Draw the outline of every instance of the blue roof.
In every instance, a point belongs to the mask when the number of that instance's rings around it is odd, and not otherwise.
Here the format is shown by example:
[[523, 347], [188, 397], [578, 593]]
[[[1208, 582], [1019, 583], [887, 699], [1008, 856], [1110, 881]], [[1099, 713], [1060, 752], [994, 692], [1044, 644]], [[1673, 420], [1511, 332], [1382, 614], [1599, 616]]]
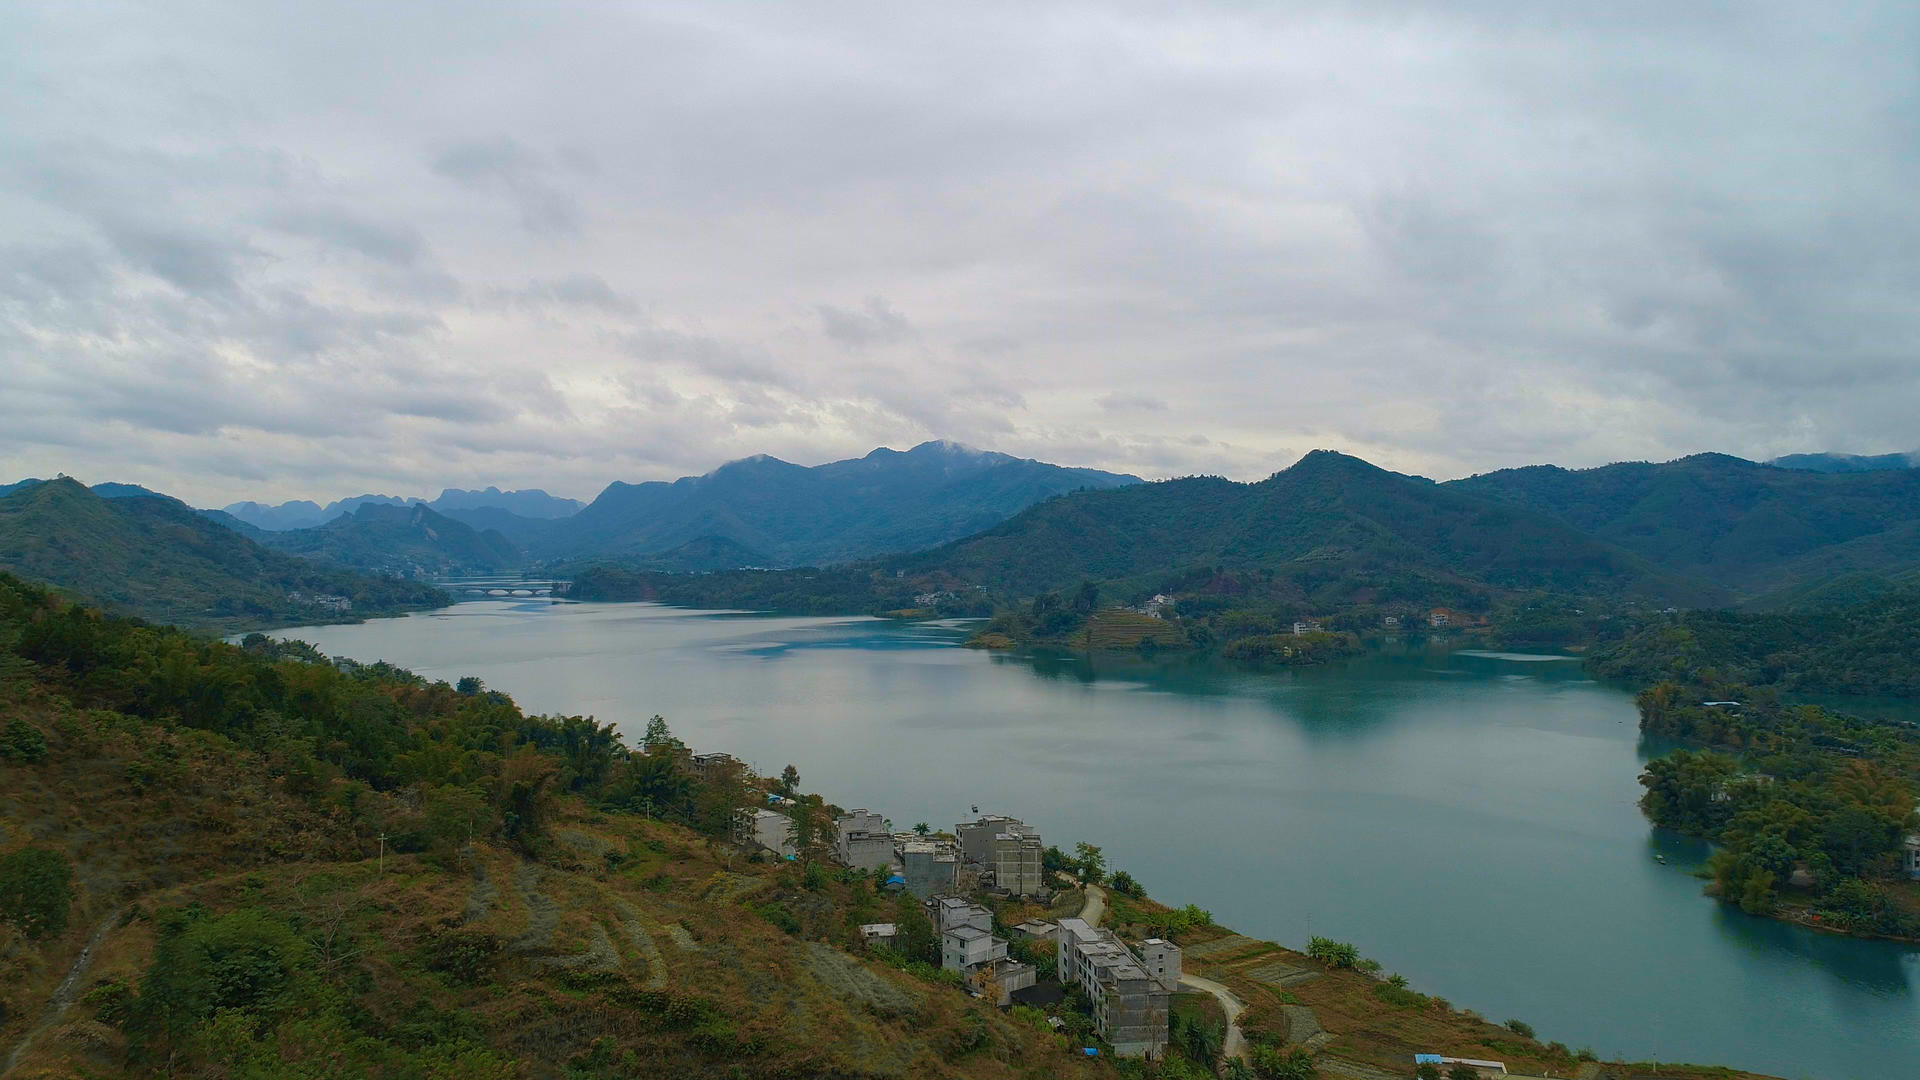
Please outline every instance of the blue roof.
[[1442, 1055], [1427, 1053], [1415, 1053], [1414, 1058], [1415, 1064], [1441, 1064], [1443, 1061]]
[[1084, 1047], [1083, 1050], [1085, 1056], [1092, 1057], [1097, 1057], [1099, 1054], [1099, 1050], [1094, 1047]]

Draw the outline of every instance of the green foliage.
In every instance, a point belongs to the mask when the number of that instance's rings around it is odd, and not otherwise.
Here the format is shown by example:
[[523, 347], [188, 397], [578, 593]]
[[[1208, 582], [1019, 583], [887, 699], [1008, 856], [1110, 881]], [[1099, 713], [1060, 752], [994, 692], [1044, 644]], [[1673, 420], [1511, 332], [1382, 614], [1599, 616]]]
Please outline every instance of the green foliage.
[[57, 936], [65, 932], [72, 900], [72, 869], [66, 858], [57, 852], [37, 847], [26, 847], [0, 857], [0, 920], [16, 925], [29, 939]]
[[1314, 936], [1309, 939], [1307, 955], [1313, 959], [1334, 968], [1353, 968], [1359, 963], [1359, 955], [1354, 945], [1319, 936]]
[[441, 576], [509, 570], [525, 563], [525, 553], [495, 530], [480, 530], [421, 505], [403, 506], [368, 503], [323, 525], [304, 529], [256, 533], [262, 545], [316, 562], [385, 573]]
[[1311, 1053], [1302, 1048], [1297, 1047], [1290, 1049], [1262, 1045], [1254, 1048], [1250, 1055], [1254, 1070], [1264, 1080], [1311, 1080], [1318, 1075]]
[[347, 615], [358, 617], [445, 605], [449, 597], [430, 585], [328, 568], [269, 549], [164, 496], [103, 499], [74, 480], [61, 478], [14, 491], [0, 501], [0, 568], [68, 589], [120, 612], [195, 627], [233, 629], [267, 624], [334, 619], [342, 615], [314, 598], [339, 595], [351, 603]]
[[25, 763], [37, 762], [45, 758], [47, 751], [45, 736], [38, 728], [18, 716], [9, 720], [3, 732], [0, 732], [0, 759]]
[[1535, 1032], [1531, 1025], [1519, 1019], [1508, 1019], [1503, 1025], [1509, 1030], [1527, 1039], [1535, 1039]]
[[1456, 1064], [1449, 1069], [1446, 1075], [1448, 1080], [1484, 1080], [1479, 1071], [1472, 1066], [1461, 1064]]
[[1443, 1080], [1440, 1068], [1431, 1062], [1423, 1062], [1416, 1067], [1415, 1074], [1416, 1080]]
[[1097, 885], [1101, 882], [1104, 874], [1104, 856], [1100, 847], [1083, 842], [1075, 843], [1075, 862], [1079, 875], [1084, 882]]
[[1276, 634], [1247, 636], [1230, 642], [1220, 654], [1228, 659], [1256, 666], [1306, 666], [1326, 663], [1358, 654], [1362, 650], [1358, 637], [1349, 633], [1312, 632], [1304, 634]]
[[1649, 623], [1615, 643], [1596, 650], [1588, 660], [1589, 670], [1599, 677], [1648, 685], [1665, 681], [1699, 685], [1720, 684], [1765, 688], [1785, 693], [1857, 694], [1920, 697], [1920, 589], [1890, 592], [1853, 605], [1823, 610], [1754, 614], [1713, 611], [1686, 611]]
[[1108, 885], [1112, 890], [1120, 895], [1136, 899], [1144, 898], [1145, 894], [1144, 888], [1126, 871], [1115, 871]]
[[218, 1012], [249, 1013], [272, 1019], [305, 995], [301, 967], [308, 953], [307, 943], [282, 920], [262, 910], [246, 908], [215, 917], [196, 907], [162, 913], [157, 922], [159, 932], [151, 964], [143, 978], [128, 1024], [137, 1048], [156, 1055], [159, 1048], [179, 1045]]

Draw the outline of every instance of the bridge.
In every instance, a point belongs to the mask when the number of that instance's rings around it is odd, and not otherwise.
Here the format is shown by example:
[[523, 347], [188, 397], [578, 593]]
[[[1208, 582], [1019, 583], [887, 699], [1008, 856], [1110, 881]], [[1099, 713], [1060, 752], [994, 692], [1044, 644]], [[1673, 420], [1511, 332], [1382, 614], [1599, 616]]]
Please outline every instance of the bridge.
[[440, 582], [441, 587], [460, 599], [507, 599], [511, 598], [564, 597], [570, 592], [572, 581], [549, 579], [471, 578]]

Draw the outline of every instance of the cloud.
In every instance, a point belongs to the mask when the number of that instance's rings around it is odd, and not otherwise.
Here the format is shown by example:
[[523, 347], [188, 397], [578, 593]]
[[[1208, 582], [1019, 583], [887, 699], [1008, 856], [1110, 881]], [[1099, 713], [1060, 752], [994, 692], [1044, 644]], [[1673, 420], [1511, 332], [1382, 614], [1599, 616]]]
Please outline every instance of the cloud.
[[857, 349], [879, 344], [889, 344], [910, 338], [913, 332], [912, 325], [883, 298], [875, 297], [868, 299], [859, 311], [823, 304], [816, 306], [824, 334], [835, 342]]
[[1198, 472], [1259, 477], [1322, 445], [1437, 477], [1546, 460], [1577, 466], [1714, 449], [1747, 455], [1917, 448], [1920, 226], [1909, 205], [1920, 176], [1920, 10], [1773, 0], [1737, 5], [1406, 4], [1036, 8], [999, 2], [909, 10], [858, 1], [843, 8], [493, 4], [451, 20], [418, 5], [348, 6], [308, 20], [256, 3], [110, 12], [74, 5], [0, 7], [0, 472], [110, 474], [208, 502], [495, 484], [590, 496], [608, 481], [672, 477], [760, 451], [807, 463], [935, 438], [1151, 476]]
[[549, 162], [511, 138], [503, 137], [491, 140], [461, 142], [449, 146], [434, 157], [433, 171], [467, 188], [503, 192], [517, 204], [523, 226], [536, 233], [570, 233], [579, 229], [582, 213], [576, 201], [552, 182]]

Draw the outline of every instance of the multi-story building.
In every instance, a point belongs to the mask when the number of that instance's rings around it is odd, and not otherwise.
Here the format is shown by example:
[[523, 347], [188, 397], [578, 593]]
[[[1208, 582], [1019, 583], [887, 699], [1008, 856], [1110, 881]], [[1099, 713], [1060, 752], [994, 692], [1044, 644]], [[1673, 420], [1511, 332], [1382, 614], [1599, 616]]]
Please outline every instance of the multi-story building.
[[993, 864], [995, 888], [1012, 896], [1034, 896], [1044, 891], [1043, 846], [1039, 835], [1029, 832], [1018, 833], [1002, 832], [995, 837], [993, 843]]
[[904, 842], [899, 849], [906, 889], [917, 898], [926, 899], [936, 892], [953, 888], [956, 880], [957, 856], [952, 845], [938, 841], [917, 840]]
[[1142, 965], [1161, 987], [1171, 993], [1178, 992], [1181, 975], [1181, 948], [1172, 942], [1158, 938], [1149, 938], [1141, 943], [1138, 952]]
[[1096, 929], [1081, 919], [1062, 919], [1056, 935], [1059, 976], [1062, 982], [1079, 985], [1092, 1003], [1097, 1032], [1122, 1056], [1159, 1056], [1166, 1050], [1170, 992], [1150, 973], [1138, 957], [1110, 930]]
[[1038, 837], [1038, 832], [1017, 819], [1000, 815], [987, 814], [979, 817], [976, 821], [959, 823], [955, 828], [961, 855], [965, 861], [990, 867], [994, 861], [994, 839], [1002, 833], [1029, 834]]
[[879, 814], [856, 808], [835, 821], [835, 857], [846, 866], [875, 871], [883, 870], [892, 864], [894, 857], [894, 842], [891, 834], [887, 832], [885, 819]]
[[796, 853], [791, 834], [792, 822], [789, 816], [772, 810], [747, 808], [737, 812], [733, 825], [734, 840], [746, 846], [757, 846], [781, 857], [793, 857]]

